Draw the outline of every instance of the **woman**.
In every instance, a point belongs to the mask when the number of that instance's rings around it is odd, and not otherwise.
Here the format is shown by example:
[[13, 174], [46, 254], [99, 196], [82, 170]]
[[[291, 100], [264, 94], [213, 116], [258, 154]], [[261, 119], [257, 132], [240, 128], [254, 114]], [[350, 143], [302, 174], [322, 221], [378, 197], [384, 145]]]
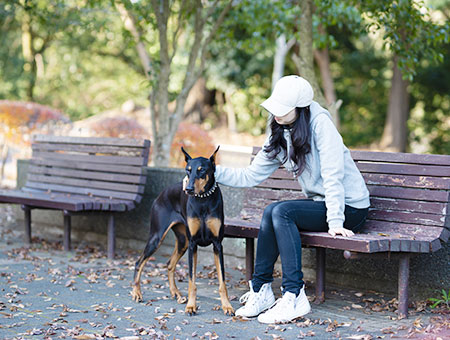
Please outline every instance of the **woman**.
[[[240, 169], [217, 166], [215, 175], [218, 183], [235, 187], [250, 187], [259, 184], [271, 175], [281, 164], [297, 178], [307, 199], [275, 202], [271, 204], [264, 210], [257, 242], [257, 251], [253, 278], [249, 283], [250, 291], [242, 296], [240, 301], [246, 304], [236, 311], [236, 315], [248, 317], [258, 316], [258, 322], [267, 323], [288, 322], [308, 313], [311, 308], [305, 293], [301, 263], [301, 246], [300, 231], [326, 231], [331, 235], [351, 236], [362, 227], [368, 213], [369, 201], [369, 194], [364, 181], [341, 137], [333, 123], [330, 114], [313, 99], [313, 89], [307, 80], [295, 75], [282, 77], [276, 84], [271, 96], [261, 104], [271, 115], [271, 132], [262, 149], [256, 156], [250, 166]], [[274, 265], [280, 255], [282, 266], [282, 298], [276, 302], [271, 287]]]

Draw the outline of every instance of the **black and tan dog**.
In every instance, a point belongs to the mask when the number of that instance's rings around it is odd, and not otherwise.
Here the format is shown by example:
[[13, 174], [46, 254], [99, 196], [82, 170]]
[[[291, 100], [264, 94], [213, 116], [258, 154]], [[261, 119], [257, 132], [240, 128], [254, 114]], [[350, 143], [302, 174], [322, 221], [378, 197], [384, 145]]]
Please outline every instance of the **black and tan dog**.
[[215, 158], [218, 148], [209, 159], [203, 157], [193, 158], [181, 147], [185, 157], [188, 182], [184, 191], [183, 184], [179, 183], [164, 190], [157, 198], [152, 206], [150, 220], [150, 236], [143, 253], [136, 263], [134, 275], [133, 289], [131, 293], [133, 300], [142, 301], [142, 294], [140, 286], [140, 277], [145, 264], [149, 258], [158, 248], [170, 229], [175, 233], [176, 239], [175, 248], [168, 264], [168, 277], [171, 296], [177, 298], [178, 303], [183, 303], [187, 300], [182, 296], [175, 283], [174, 272], [177, 263], [188, 248], [189, 277], [188, 298], [185, 312], [190, 315], [196, 313], [196, 282], [197, 246], [213, 245], [215, 261], [219, 283], [219, 292], [224, 313], [228, 315], [233, 315], [234, 311], [230, 303], [225, 283], [225, 275], [222, 242], [224, 231], [223, 199], [220, 189], [215, 181]]

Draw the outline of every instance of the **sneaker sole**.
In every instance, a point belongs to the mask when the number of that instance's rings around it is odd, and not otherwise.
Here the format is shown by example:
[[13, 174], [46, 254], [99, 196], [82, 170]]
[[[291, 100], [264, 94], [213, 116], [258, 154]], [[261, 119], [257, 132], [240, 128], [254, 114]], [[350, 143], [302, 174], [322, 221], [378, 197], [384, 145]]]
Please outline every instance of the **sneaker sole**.
[[270, 324], [286, 323], [290, 322], [311, 312], [311, 308], [309, 306], [308, 310], [302, 311], [298, 313], [291, 318], [282, 320], [275, 320], [272, 322], [267, 321], [258, 319], [259, 323]]
[[236, 311], [235, 315], [238, 316], [249, 318], [257, 317], [258, 316], [265, 311], [269, 309], [273, 306], [275, 305], [276, 301], [275, 299], [271, 304], [267, 304], [269, 305], [264, 307], [263, 308], [258, 314], [252, 315], [244, 315], [236, 313], [239, 311]]

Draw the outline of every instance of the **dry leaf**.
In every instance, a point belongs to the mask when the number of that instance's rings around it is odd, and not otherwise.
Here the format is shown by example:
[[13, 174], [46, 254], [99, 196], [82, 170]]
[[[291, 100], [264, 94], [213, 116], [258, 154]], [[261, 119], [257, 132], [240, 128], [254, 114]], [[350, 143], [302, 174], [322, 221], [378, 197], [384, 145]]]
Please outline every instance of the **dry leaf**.
[[370, 340], [374, 338], [369, 334], [363, 334], [361, 335], [353, 335], [349, 337], [345, 338], [347, 339], [360, 340]]
[[357, 309], [361, 309], [364, 308], [360, 305], [356, 304], [352, 304], [351, 307]]
[[83, 335], [79, 335], [73, 336], [73, 339], [83, 340], [96, 339], [96, 335], [94, 334], [81, 334]]

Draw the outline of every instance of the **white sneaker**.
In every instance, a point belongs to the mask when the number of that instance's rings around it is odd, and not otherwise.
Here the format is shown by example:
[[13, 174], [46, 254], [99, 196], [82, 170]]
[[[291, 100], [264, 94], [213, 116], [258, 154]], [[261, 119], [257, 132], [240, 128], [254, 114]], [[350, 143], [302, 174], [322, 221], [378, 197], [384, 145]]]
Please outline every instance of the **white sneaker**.
[[271, 283], [264, 283], [258, 292], [254, 292], [251, 280], [249, 283], [250, 291], [244, 294], [239, 300], [241, 303], [245, 303], [245, 305], [237, 310], [235, 313], [236, 316], [250, 317], [254, 317], [258, 315], [262, 312], [271, 307], [275, 302], [275, 298], [271, 287]]
[[310, 303], [309, 302], [304, 291], [304, 288], [302, 288], [297, 298], [294, 293], [286, 292], [281, 299], [278, 299], [274, 307], [270, 309], [266, 312], [258, 316], [258, 321], [265, 324], [278, 323], [289, 322], [301, 316], [305, 315], [311, 311]]

